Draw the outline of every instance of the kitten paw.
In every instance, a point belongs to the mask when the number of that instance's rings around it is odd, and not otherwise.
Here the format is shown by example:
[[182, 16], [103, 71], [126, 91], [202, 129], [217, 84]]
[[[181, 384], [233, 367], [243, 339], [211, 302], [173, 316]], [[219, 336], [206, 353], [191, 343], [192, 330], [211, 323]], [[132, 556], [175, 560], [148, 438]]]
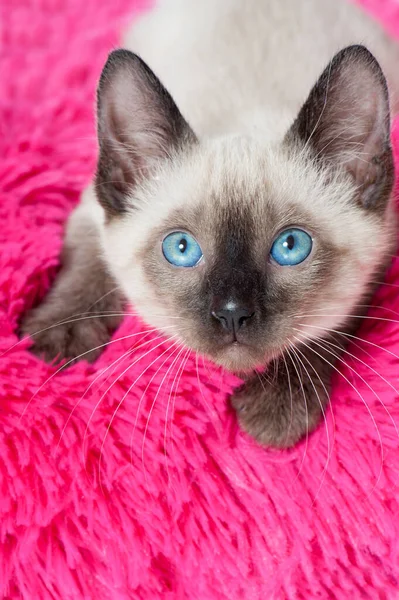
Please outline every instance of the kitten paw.
[[239, 388], [235, 392], [231, 398], [231, 403], [237, 414], [237, 418], [241, 428], [262, 445], [280, 448], [287, 448], [293, 446], [302, 438], [309, 434], [318, 424], [322, 415], [321, 401], [325, 406], [327, 399], [324, 390], [318, 390], [318, 397], [312, 386], [304, 383], [303, 386], [292, 377], [289, 385], [288, 381], [281, 372], [276, 382], [271, 383], [257, 377], [252, 377]]
[[48, 311], [46, 303], [29, 313], [22, 323], [20, 330], [21, 335], [30, 335], [33, 342], [32, 352], [48, 362], [54, 361], [57, 363], [64, 359], [75, 360], [81, 359], [93, 362], [100, 354], [109, 340], [119, 321], [114, 317], [98, 317], [88, 314], [76, 314], [76, 316], [69, 316]]

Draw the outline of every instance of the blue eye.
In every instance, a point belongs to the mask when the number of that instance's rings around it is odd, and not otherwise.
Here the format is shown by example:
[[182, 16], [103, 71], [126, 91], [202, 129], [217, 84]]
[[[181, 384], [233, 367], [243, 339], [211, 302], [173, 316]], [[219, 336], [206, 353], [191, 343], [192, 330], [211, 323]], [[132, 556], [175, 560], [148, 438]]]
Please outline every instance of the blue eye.
[[167, 261], [173, 265], [180, 267], [195, 267], [203, 256], [201, 248], [196, 240], [190, 234], [182, 232], [174, 232], [165, 237], [162, 244], [162, 251]]
[[309, 234], [302, 230], [293, 228], [285, 230], [277, 237], [272, 246], [270, 253], [275, 262], [282, 266], [292, 266], [297, 265], [304, 261], [309, 255], [312, 249], [313, 242]]

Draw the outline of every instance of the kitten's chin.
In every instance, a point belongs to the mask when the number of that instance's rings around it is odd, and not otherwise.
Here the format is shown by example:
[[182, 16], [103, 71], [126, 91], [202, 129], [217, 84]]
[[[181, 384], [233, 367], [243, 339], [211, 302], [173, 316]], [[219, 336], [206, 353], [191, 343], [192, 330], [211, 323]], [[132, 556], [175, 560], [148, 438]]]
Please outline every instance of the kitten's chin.
[[227, 370], [236, 373], [242, 373], [251, 372], [255, 369], [265, 367], [268, 362], [265, 356], [261, 355], [253, 348], [247, 345], [238, 343], [234, 343], [227, 345], [216, 352], [206, 356], [213, 362], [221, 366]]

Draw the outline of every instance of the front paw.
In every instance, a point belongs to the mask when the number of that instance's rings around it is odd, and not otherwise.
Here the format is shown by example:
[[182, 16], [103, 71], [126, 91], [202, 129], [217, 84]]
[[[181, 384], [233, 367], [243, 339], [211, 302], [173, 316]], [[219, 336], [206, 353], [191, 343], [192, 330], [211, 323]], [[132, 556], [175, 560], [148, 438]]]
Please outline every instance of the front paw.
[[263, 445], [281, 448], [286, 448], [292, 446], [314, 429], [319, 422], [322, 414], [321, 406], [327, 402], [324, 390], [318, 392], [318, 396], [311, 386], [297, 385], [293, 378], [289, 386], [287, 381], [281, 375], [273, 384], [257, 377], [250, 378], [247, 382], [237, 389], [231, 398], [232, 405], [236, 411], [239, 424], [241, 428]]
[[64, 359], [68, 359], [68, 363], [80, 359], [92, 362], [98, 357], [109, 340], [116, 323], [111, 324], [110, 319], [98, 317], [88, 314], [76, 314], [76, 316], [68, 316], [64, 314], [50, 309], [45, 304], [30, 312], [23, 321], [20, 330], [22, 335], [27, 334], [31, 336], [33, 343], [32, 352], [48, 362], [59, 362]]

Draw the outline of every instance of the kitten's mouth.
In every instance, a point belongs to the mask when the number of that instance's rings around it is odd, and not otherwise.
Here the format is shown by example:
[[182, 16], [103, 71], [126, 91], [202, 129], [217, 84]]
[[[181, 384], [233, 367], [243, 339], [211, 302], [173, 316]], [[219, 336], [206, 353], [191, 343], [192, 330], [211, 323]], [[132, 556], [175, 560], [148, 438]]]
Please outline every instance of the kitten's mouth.
[[185, 345], [214, 363], [229, 371], [237, 373], [243, 372], [250, 372], [257, 368], [266, 366], [270, 360], [269, 353], [261, 343], [261, 341], [247, 339], [242, 335], [224, 337], [220, 336], [213, 338], [205, 333], [199, 335], [189, 330], [184, 333], [186, 334], [181, 336], [184, 341]]
[[237, 372], [243, 372], [252, 371], [254, 368], [263, 367], [268, 363], [264, 355], [257, 351], [255, 347], [247, 343], [235, 339], [222, 345], [216, 352], [211, 354], [208, 358], [230, 371]]

